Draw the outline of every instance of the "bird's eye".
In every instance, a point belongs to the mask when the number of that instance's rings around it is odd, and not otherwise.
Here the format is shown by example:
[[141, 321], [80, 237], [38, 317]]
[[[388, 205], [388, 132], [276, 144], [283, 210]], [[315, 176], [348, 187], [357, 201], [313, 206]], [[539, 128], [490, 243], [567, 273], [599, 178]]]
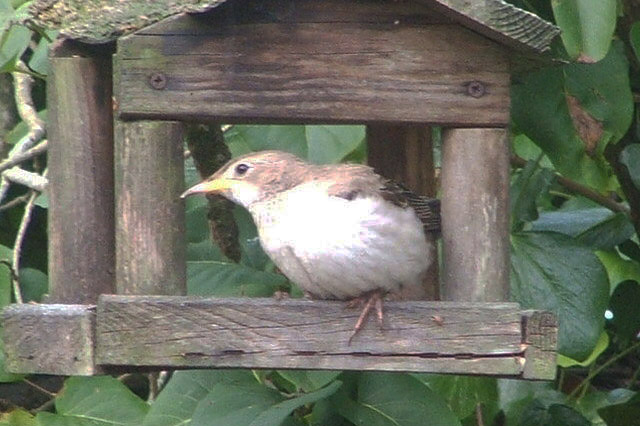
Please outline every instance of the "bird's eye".
[[249, 167], [247, 164], [243, 163], [239, 164], [235, 167], [235, 173], [238, 175], [243, 175], [248, 171]]

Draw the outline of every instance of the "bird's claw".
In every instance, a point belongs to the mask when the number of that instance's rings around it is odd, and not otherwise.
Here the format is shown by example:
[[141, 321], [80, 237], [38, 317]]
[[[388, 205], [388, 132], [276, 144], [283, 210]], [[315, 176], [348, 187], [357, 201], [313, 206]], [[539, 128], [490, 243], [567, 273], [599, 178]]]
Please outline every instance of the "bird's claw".
[[377, 290], [363, 296], [351, 300], [347, 305], [347, 307], [352, 308], [360, 305], [366, 300], [365, 305], [355, 325], [354, 330], [348, 341], [348, 345], [350, 345], [353, 339], [362, 328], [364, 325], [373, 307], [375, 307], [377, 317], [380, 328], [382, 330], [384, 325], [383, 306], [383, 295], [381, 291]]

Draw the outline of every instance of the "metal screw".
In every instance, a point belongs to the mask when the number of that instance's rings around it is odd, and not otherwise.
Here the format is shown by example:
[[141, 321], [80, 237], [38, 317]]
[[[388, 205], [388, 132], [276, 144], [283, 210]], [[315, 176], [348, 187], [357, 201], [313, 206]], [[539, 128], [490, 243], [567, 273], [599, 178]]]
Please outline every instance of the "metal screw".
[[167, 83], [167, 81], [166, 76], [162, 73], [158, 72], [154, 72], [149, 78], [149, 82], [152, 88], [157, 90], [161, 90], [165, 88]]
[[467, 84], [467, 94], [472, 97], [477, 98], [479, 98], [485, 95], [486, 91], [485, 85], [479, 81], [472, 81]]

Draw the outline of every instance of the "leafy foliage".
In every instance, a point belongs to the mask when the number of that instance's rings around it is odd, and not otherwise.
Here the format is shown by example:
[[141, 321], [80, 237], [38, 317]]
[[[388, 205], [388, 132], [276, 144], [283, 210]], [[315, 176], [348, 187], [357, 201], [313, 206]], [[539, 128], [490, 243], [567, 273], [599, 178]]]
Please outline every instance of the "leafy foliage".
[[[640, 122], [633, 95], [640, 85], [640, 22], [623, 0], [512, 0], [516, 4], [555, 21], [564, 32], [552, 49], [557, 62], [514, 75], [512, 88], [513, 152], [526, 160], [524, 167], [513, 169], [511, 193], [511, 297], [525, 308], [550, 309], [559, 315], [559, 377], [556, 383], [531, 383], [491, 378], [328, 371], [247, 371], [199, 370], [175, 372], [154, 401], [145, 401], [113, 377], [69, 378], [55, 398], [55, 410], [33, 414], [18, 407], [0, 415], [0, 425], [162, 425], [422, 425], [463, 426], [479, 424], [517, 426], [542, 425], [636, 425], [640, 412], [638, 355], [640, 288]], [[188, 292], [194, 295], [268, 297], [276, 291], [289, 291], [296, 295], [296, 288], [281, 275], [261, 250], [254, 226], [247, 212], [239, 208], [233, 212], [240, 231], [241, 261], [238, 265], [225, 258], [211, 239], [206, 217], [207, 205], [203, 198], [190, 198], [186, 204], [188, 252]], [[225, 132], [225, 140], [234, 157], [255, 150], [278, 149], [294, 153], [316, 164], [367, 160], [364, 126], [292, 125], [235, 125]], [[56, 32], [16, 25], [31, 1], [0, 0], [0, 72], [25, 72], [41, 78], [47, 74], [47, 49]], [[20, 283], [25, 301], [40, 302], [47, 293], [45, 220], [48, 203], [45, 195], [38, 198], [22, 257]], [[0, 212], [0, 308], [13, 301], [11, 258], [24, 206], [19, 203]], [[20, 122], [0, 139], [11, 147], [27, 134], [27, 124]], [[607, 375], [607, 366], [632, 367], [623, 382]], [[585, 187], [618, 204], [616, 209], [594, 202]], [[0, 354], [0, 382], [19, 382], [25, 377], [4, 372]], [[191, 185], [199, 179], [191, 161], [187, 160], [185, 181]], [[44, 100], [35, 98], [40, 117], [47, 118]], [[21, 189], [11, 189], [7, 203], [25, 194]], [[568, 188], [559, 181], [559, 174], [577, 184]]]

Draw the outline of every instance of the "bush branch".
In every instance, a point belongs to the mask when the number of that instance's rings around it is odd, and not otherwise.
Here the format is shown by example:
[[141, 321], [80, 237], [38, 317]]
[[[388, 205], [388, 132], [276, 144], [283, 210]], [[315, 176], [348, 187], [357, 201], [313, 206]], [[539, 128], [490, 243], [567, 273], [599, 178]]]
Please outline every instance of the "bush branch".
[[[630, 210], [627, 206], [601, 194], [595, 190], [591, 188], [569, 179], [557, 173], [553, 173], [557, 183], [569, 190], [573, 192], [581, 195], [609, 209], [614, 212], [618, 213], [619, 212], [630, 216]], [[522, 168], [526, 165], [527, 161], [517, 155], [513, 155], [511, 159], [511, 163], [513, 166]]]
[[5, 160], [0, 163], [0, 173], [13, 167], [19, 164], [43, 153], [47, 151], [48, 145], [48, 140], [44, 140], [35, 146], [23, 152], [16, 154]]

